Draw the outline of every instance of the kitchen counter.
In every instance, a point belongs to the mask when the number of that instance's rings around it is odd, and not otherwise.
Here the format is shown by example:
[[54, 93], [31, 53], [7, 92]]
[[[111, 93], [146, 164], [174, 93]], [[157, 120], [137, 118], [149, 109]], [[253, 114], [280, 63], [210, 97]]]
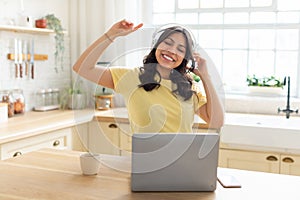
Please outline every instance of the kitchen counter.
[[[128, 199], [170, 199], [211, 200], [272, 199], [272, 200], [279, 199], [300, 200], [300, 194], [298, 190], [300, 183], [300, 177], [267, 173], [231, 169], [219, 168], [219, 172], [225, 173], [234, 176], [241, 184], [243, 188], [223, 188], [219, 183], [215, 192], [131, 192], [130, 187], [130, 173], [119, 171], [113, 168], [130, 169], [130, 159], [127, 157], [106, 155], [102, 155], [102, 162], [99, 174], [94, 176], [83, 176], [80, 169], [79, 158], [80, 152], [63, 150], [44, 149], [0, 162], [0, 199], [62, 199], [66, 200], [87, 199], [95, 199], [99, 200], [104, 199], [120, 199], [124, 200]], [[107, 163], [114, 166], [114, 168], [108, 167]]]
[[[233, 113], [226, 113], [225, 124], [221, 132], [221, 147], [230, 148], [247, 149], [282, 152], [300, 153], [300, 148], [297, 141], [300, 141], [300, 117], [296, 115], [288, 119], [281, 115], [276, 116], [272, 115], [262, 115]], [[103, 122], [117, 122], [128, 123], [128, 116], [126, 108], [121, 107], [103, 111], [93, 110], [59, 110], [44, 112], [27, 112], [23, 115], [15, 116], [7, 121], [9, 122], [0, 123], [0, 144], [12, 141], [45, 133], [50, 131], [78, 125], [78, 124], [85, 123], [95, 120]], [[196, 116], [195, 121], [194, 128], [207, 129], [207, 124], [200, 118]]]
[[8, 122], [0, 123], [0, 144], [16, 140], [45, 133], [51, 131], [73, 126], [83, 123], [91, 121], [93, 118], [93, 112], [90, 110], [53, 110], [55, 111], [39, 112], [27, 112], [22, 115], [16, 115], [8, 120]]
[[225, 125], [222, 127], [221, 134], [222, 147], [234, 149], [254, 150], [285, 153], [300, 154], [300, 148], [299, 144], [300, 138], [300, 119], [299, 115], [294, 115], [287, 119], [282, 115], [269, 115], [253, 114], [231, 113], [226, 113]]
[[[129, 123], [128, 117], [128, 113], [126, 108], [121, 107], [119, 108], [115, 108], [107, 110], [101, 111], [96, 111], [95, 113], [95, 117], [98, 121], [109, 122], [113, 121], [123, 123]], [[195, 115], [194, 123], [193, 128], [200, 128], [207, 129], [208, 127], [204, 120], [202, 120], [199, 116]]]

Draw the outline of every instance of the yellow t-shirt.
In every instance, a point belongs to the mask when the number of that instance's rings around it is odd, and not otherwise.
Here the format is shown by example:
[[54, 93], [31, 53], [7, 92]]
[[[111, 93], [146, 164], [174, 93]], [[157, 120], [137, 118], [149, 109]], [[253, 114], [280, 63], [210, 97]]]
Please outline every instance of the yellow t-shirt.
[[172, 84], [171, 80], [161, 79], [160, 87], [147, 92], [142, 88], [137, 87], [140, 83], [139, 77], [139, 68], [126, 68], [112, 67], [110, 69], [115, 87], [115, 92], [122, 94], [124, 98], [128, 113], [131, 129], [133, 133], [160, 133], [162, 132], [167, 133], [188, 132], [192, 132], [192, 126], [193, 124], [195, 111], [201, 106], [206, 103], [206, 97], [198, 93], [199, 101], [195, 94], [190, 99], [185, 101], [179, 96], [175, 96], [172, 92]]

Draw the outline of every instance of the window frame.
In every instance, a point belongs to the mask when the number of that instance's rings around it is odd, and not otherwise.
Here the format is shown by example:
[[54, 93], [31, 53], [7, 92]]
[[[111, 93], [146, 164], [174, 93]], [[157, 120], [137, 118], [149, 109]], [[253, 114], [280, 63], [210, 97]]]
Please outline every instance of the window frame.
[[[246, 30], [269, 29], [274, 29], [274, 31], [281, 30], [290, 29], [294, 29], [298, 31], [298, 49], [294, 51], [297, 52], [297, 61], [296, 68], [297, 72], [296, 79], [293, 86], [290, 86], [295, 88], [295, 92], [291, 95], [298, 98], [300, 97], [300, 23], [298, 18], [298, 23], [259, 23], [254, 24], [254, 23], [250, 24], [250, 16], [251, 12], [272, 12], [276, 14], [276, 21], [277, 19], [277, 14], [279, 11], [276, 6], [278, 2], [276, 0], [272, 0], [272, 5], [268, 6], [260, 7], [245, 7], [236, 8], [238, 7], [228, 8], [224, 8], [224, 0], [222, 8], [206, 8], [182, 9], [178, 7], [178, 0], [174, 0], [174, 12], [169, 12], [169, 14], [173, 14], [174, 21], [169, 23], [176, 22], [176, 14], [189, 13], [198, 13], [198, 21], [199, 19], [199, 13], [217, 13], [219, 12], [223, 14], [223, 24], [184, 24], [193, 30], [204, 30], [208, 29], [210, 30], [214, 29], [225, 30], [244, 29]], [[249, 16], [248, 24], [224, 24], [224, 13], [234, 13], [237, 12], [247, 12]], [[231, 94], [235, 94], [240, 93], [245, 94], [245, 91], [228, 90], [226, 93]], [[162, 14], [162, 12], [155, 12], [153, 9], [152, 14], [152, 19], [155, 14]], [[299, 10], [285, 11], [286, 12], [291, 12], [300, 13], [300, 8]], [[249, 72], [249, 62], [247, 65], [247, 72]], [[224, 53], [224, 45], [220, 50]], [[152, 20], [152, 24], [157, 26], [161, 24], [155, 24]], [[273, 51], [279, 51], [275, 46]], [[248, 45], [247, 53], [251, 50]], [[221, 77], [223, 77], [223, 73], [224, 72], [220, 71]], [[277, 56], [275, 53], [274, 58], [274, 63]], [[248, 34], [248, 42], [250, 40]], [[250, 5], [251, 1], [249, 0]], [[274, 64], [274, 68], [276, 67]]]

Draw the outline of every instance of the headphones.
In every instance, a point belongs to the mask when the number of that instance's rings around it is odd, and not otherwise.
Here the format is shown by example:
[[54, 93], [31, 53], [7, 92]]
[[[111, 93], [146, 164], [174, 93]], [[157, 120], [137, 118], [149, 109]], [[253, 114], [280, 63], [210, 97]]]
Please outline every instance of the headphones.
[[[196, 41], [194, 36], [191, 30], [188, 28], [182, 25], [174, 23], [170, 23], [159, 27], [155, 30], [152, 36], [152, 43], [151, 47], [154, 48], [154, 47], [159, 40], [163, 33], [168, 29], [172, 31], [172, 30], [176, 31], [177, 30], [182, 30], [183, 34], [188, 34], [188, 36], [186, 36], [192, 40], [187, 42], [191, 47], [190, 50], [191, 48], [192, 53], [196, 51], [198, 47], [198, 45], [196, 45]], [[186, 71], [191, 71], [191, 72], [195, 69], [196, 63], [195, 65], [195, 61], [192, 57], [192, 59], [188, 60], [187, 64], [189, 67], [190, 68]]]

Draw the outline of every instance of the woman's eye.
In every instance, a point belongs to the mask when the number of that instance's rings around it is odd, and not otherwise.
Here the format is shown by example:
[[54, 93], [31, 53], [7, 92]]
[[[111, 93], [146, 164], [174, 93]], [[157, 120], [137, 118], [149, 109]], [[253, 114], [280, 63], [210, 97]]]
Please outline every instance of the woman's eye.
[[170, 46], [171, 44], [172, 46], [172, 43], [168, 41], [164, 41], [164, 43]]
[[185, 49], [183, 48], [177, 48], [179, 52], [184, 53], [185, 53]]

